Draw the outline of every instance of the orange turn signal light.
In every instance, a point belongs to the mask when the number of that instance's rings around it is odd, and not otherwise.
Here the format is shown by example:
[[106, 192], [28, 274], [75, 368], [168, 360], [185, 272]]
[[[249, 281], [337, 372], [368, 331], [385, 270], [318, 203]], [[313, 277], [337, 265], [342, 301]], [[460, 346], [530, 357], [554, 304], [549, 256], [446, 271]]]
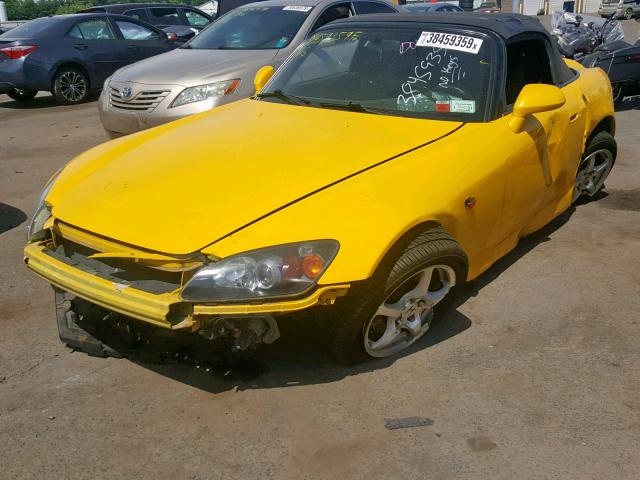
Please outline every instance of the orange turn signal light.
[[226, 90], [225, 89], [224, 95], [228, 95], [234, 92], [237, 88], [240, 82], [240, 79], [236, 79], [232, 81], [232, 82]]
[[304, 256], [302, 264], [303, 272], [309, 279], [313, 279], [317, 278], [322, 271], [324, 267], [324, 259], [320, 255], [316, 254], [309, 254]]

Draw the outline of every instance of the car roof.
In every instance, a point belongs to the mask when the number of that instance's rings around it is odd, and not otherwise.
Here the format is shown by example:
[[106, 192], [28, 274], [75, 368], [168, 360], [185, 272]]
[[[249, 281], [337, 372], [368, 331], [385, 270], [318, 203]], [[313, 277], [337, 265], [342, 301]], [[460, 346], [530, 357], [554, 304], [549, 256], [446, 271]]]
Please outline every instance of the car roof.
[[97, 5], [89, 8], [106, 8], [104, 9], [113, 8], [128, 8], [126, 9], [157, 7], [191, 7], [191, 6], [179, 3], [122, 3], [118, 4]]
[[290, 6], [315, 6], [327, 0], [265, 0], [264, 1], [254, 2], [242, 6]]
[[445, 24], [482, 29], [494, 32], [505, 39], [527, 32], [538, 32], [548, 36], [548, 32], [537, 18], [516, 14], [482, 14], [469, 12], [439, 13], [437, 16], [427, 13], [422, 14], [408, 13], [400, 13], [395, 15], [381, 14], [370, 14], [356, 16], [331, 22], [327, 27], [339, 24], [359, 22], [376, 23], [417, 23], [426, 24], [431, 23], [440, 25]]

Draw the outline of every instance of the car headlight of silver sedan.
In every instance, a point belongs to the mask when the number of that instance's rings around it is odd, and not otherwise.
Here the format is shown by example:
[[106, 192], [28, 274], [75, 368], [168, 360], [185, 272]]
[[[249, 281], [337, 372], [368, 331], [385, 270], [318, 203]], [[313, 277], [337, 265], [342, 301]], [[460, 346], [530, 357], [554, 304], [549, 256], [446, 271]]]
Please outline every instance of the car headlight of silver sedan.
[[27, 240], [30, 242], [34, 242], [43, 240], [47, 237], [47, 232], [43, 227], [52, 214], [51, 207], [45, 200], [48, 194], [62, 170], [62, 167], [47, 182], [39, 198], [37, 206], [27, 230]]
[[218, 302], [285, 297], [300, 294], [315, 285], [337, 254], [340, 244], [334, 240], [316, 240], [270, 247], [234, 255], [200, 269], [188, 282], [183, 289], [181, 295], [183, 300], [191, 302]]
[[233, 93], [237, 88], [240, 82], [240, 79], [233, 79], [231, 80], [223, 81], [186, 88], [176, 97], [170, 106], [170, 108], [180, 106], [191, 103], [222, 97]]

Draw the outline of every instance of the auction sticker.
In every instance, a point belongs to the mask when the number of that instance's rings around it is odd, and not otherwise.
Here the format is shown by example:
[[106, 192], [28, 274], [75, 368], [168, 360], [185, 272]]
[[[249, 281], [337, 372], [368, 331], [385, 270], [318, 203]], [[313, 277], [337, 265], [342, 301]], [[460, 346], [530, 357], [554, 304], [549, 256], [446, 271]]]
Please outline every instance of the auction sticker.
[[283, 10], [288, 11], [293, 11], [308, 12], [313, 8], [310, 6], [300, 6], [291, 5], [283, 7]]
[[474, 100], [450, 100], [450, 111], [458, 113], [475, 113], [476, 109]]
[[416, 46], [423, 47], [431, 47], [448, 49], [461, 51], [474, 54], [477, 54], [482, 46], [483, 40], [474, 37], [462, 35], [423, 31], [416, 43]]

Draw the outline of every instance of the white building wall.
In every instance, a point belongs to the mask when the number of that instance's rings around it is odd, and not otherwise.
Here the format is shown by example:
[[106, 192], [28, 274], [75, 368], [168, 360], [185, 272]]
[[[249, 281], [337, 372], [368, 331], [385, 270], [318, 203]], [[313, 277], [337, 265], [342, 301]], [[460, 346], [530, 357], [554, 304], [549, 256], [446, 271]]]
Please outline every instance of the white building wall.
[[522, 9], [522, 13], [526, 15], [536, 15], [539, 10], [544, 7], [544, 0], [521, 0]]
[[583, 5], [583, 12], [581, 13], [596, 13], [598, 10], [600, 6], [600, 0], [584, 0]]

